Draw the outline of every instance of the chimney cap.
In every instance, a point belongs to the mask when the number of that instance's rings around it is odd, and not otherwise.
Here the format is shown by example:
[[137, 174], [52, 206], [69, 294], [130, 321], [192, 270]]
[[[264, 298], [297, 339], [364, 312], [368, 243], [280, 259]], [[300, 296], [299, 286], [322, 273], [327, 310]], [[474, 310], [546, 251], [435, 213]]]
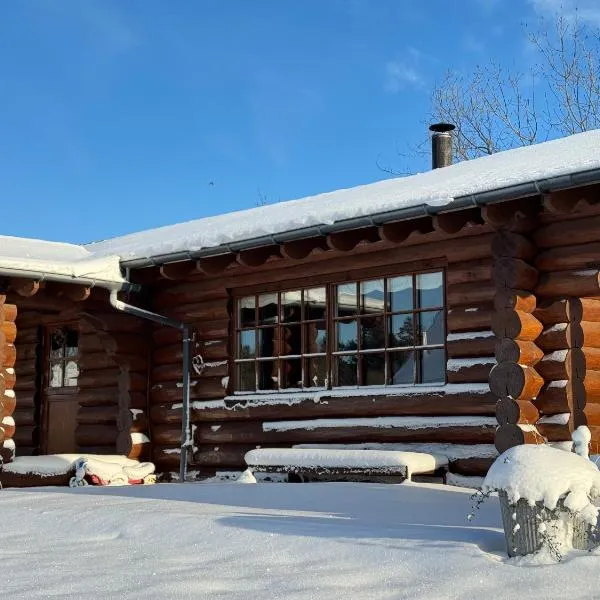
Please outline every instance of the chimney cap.
[[449, 123], [439, 122], [441, 123], [436, 123], [429, 126], [429, 130], [435, 133], [445, 133], [453, 131], [455, 129], [455, 125]]

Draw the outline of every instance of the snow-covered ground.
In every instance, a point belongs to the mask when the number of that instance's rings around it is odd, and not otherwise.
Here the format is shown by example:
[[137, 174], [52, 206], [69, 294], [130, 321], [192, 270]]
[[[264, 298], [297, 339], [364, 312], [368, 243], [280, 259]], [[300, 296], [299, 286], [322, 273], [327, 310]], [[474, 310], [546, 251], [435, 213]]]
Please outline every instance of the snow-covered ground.
[[600, 556], [581, 552], [569, 554], [564, 563], [539, 567], [521, 567], [506, 559], [497, 498], [487, 500], [470, 524], [466, 518], [471, 509], [470, 490], [438, 485], [418, 484], [387, 485], [330, 483], [245, 485], [230, 483], [93, 488], [43, 488], [0, 491], [2, 579], [0, 596], [8, 598], [165, 599], [185, 598], [270, 599], [338, 599], [407, 598], [416, 599], [555, 598], [584, 599], [600, 597], [599, 582]]

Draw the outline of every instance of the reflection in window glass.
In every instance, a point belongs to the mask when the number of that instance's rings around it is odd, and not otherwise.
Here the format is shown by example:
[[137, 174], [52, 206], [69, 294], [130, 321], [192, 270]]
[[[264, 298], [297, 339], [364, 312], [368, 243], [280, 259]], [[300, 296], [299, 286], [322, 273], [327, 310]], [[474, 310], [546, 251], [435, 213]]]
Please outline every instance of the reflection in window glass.
[[258, 338], [258, 356], [263, 357], [271, 357], [275, 356], [275, 342], [276, 328], [270, 327], [257, 330]]
[[419, 318], [420, 330], [419, 334], [420, 338], [419, 343], [421, 345], [436, 345], [443, 344], [445, 339], [444, 332], [444, 319], [442, 311], [428, 311], [419, 313]]
[[443, 307], [443, 277], [441, 272], [435, 273], [424, 273], [416, 275], [419, 308], [424, 308]]
[[278, 361], [274, 360], [274, 361], [257, 361], [258, 369], [258, 389], [267, 391], [271, 390], [278, 389], [279, 385], [278, 368]]
[[302, 337], [301, 335], [302, 327], [299, 323], [297, 324], [285, 325], [281, 327], [282, 345], [279, 354], [280, 356], [285, 355], [300, 355], [302, 352]]
[[238, 358], [244, 359], [245, 358], [254, 358], [256, 355], [256, 343], [255, 330], [247, 330], [239, 332], [238, 354]]
[[326, 316], [326, 288], [312, 288], [304, 291], [305, 313], [305, 320], [323, 320]]
[[318, 357], [312, 357], [305, 360], [307, 376], [306, 387], [327, 387], [328, 383], [326, 363], [326, 357], [322, 356]]
[[302, 388], [302, 361], [298, 358], [293, 359], [288, 359], [280, 361], [281, 375], [281, 388]]
[[393, 315], [389, 320], [389, 347], [406, 347], [414, 345], [413, 324], [413, 313], [409, 314], [405, 314]]
[[385, 348], [385, 341], [384, 320], [384, 316], [370, 317], [362, 318], [360, 322], [361, 340], [361, 350], [376, 349], [381, 349]]
[[415, 380], [415, 374], [414, 351], [404, 351], [394, 352], [390, 354], [390, 383], [395, 385], [406, 384], [412, 384]]
[[342, 284], [337, 286], [337, 316], [340, 317], [354, 315], [357, 313], [357, 287], [356, 283], [350, 283], [348, 284]]
[[347, 321], [337, 321], [337, 350], [342, 351], [357, 350], [358, 346], [357, 329], [357, 320], [351, 320]]
[[386, 383], [385, 374], [385, 353], [369, 353], [362, 355], [362, 373], [363, 385], [383, 385]]
[[309, 323], [305, 324], [306, 348], [306, 354], [325, 353], [327, 350], [327, 336], [326, 321], [321, 321], [319, 322]]
[[357, 355], [349, 355], [347, 356], [338, 356], [335, 358], [336, 372], [336, 380], [335, 385], [340, 386], [357, 386]]
[[390, 308], [391, 312], [409, 311], [413, 309], [413, 293], [412, 276], [402, 276], [388, 279], [388, 291]]
[[266, 294], [258, 297], [258, 313], [259, 325], [265, 325], [277, 323], [278, 320], [277, 315], [278, 311], [277, 298], [277, 294]]
[[445, 353], [443, 349], [429, 349], [420, 351], [420, 380], [424, 383], [443, 383], [445, 379], [445, 370], [446, 368]]
[[282, 321], [286, 323], [293, 322], [301, 322], [301, 290], [297, 291], [287, 292], [281, 294]]
[[237, 387], [238, 391], [256, 391], [255, 368], [255, 362], [251, 361], [247, 362], [240, 362], [237, 366]]
[[239, 327], [251, 327], [255, 326], [256, 322], [255, 307], [255, 296], [241, 298], [238, 302], [239, 302]]
[[360, 305], [362, 314], [383, 313], [385, 306], [384, 280], [374, 280], [360, 283]]

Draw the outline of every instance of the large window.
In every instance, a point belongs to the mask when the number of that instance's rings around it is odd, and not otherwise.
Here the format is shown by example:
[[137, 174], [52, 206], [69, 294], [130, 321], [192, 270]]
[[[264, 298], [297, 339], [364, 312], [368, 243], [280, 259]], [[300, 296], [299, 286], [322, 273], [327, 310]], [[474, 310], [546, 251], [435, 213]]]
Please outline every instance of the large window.
[[49, 351], [48, 362], [48, 388], [72, 388], [77, 386], [79, 371], [78, 361], [79, 357], [78, 344], [78, 331], [72, 327], [66, 326], [49, 330], [48, 339]]
[[445, 380], [444, 286], [442, 271], [436, 271], [373, 279], [246, 296], [237, 299], [236, 333], [235, 390], [240, 392], [303, 389], [325, 389], [333, 387], [441, 383]]

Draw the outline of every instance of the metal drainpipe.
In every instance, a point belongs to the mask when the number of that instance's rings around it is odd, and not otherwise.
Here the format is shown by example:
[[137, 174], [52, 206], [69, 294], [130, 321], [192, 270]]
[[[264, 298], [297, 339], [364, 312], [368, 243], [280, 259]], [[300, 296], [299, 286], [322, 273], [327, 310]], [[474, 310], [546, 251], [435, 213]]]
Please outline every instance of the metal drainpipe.
[[184, 482], [186, 477], [188, 449], [193, 443], [190, 437], [189, 411], [190, 385], [190, 333], [188, 325], [184, 323], [150, 311], [126, 303], [118, 299], [118, 290], [112, 290], [110, 293], [110, 303], [116, 310], [149, 320], [159, 324], [177, 329], [182, 331], [183, 343], [183, 378], [182, 382], [183, 390], [181, 447], [179, 481]]

